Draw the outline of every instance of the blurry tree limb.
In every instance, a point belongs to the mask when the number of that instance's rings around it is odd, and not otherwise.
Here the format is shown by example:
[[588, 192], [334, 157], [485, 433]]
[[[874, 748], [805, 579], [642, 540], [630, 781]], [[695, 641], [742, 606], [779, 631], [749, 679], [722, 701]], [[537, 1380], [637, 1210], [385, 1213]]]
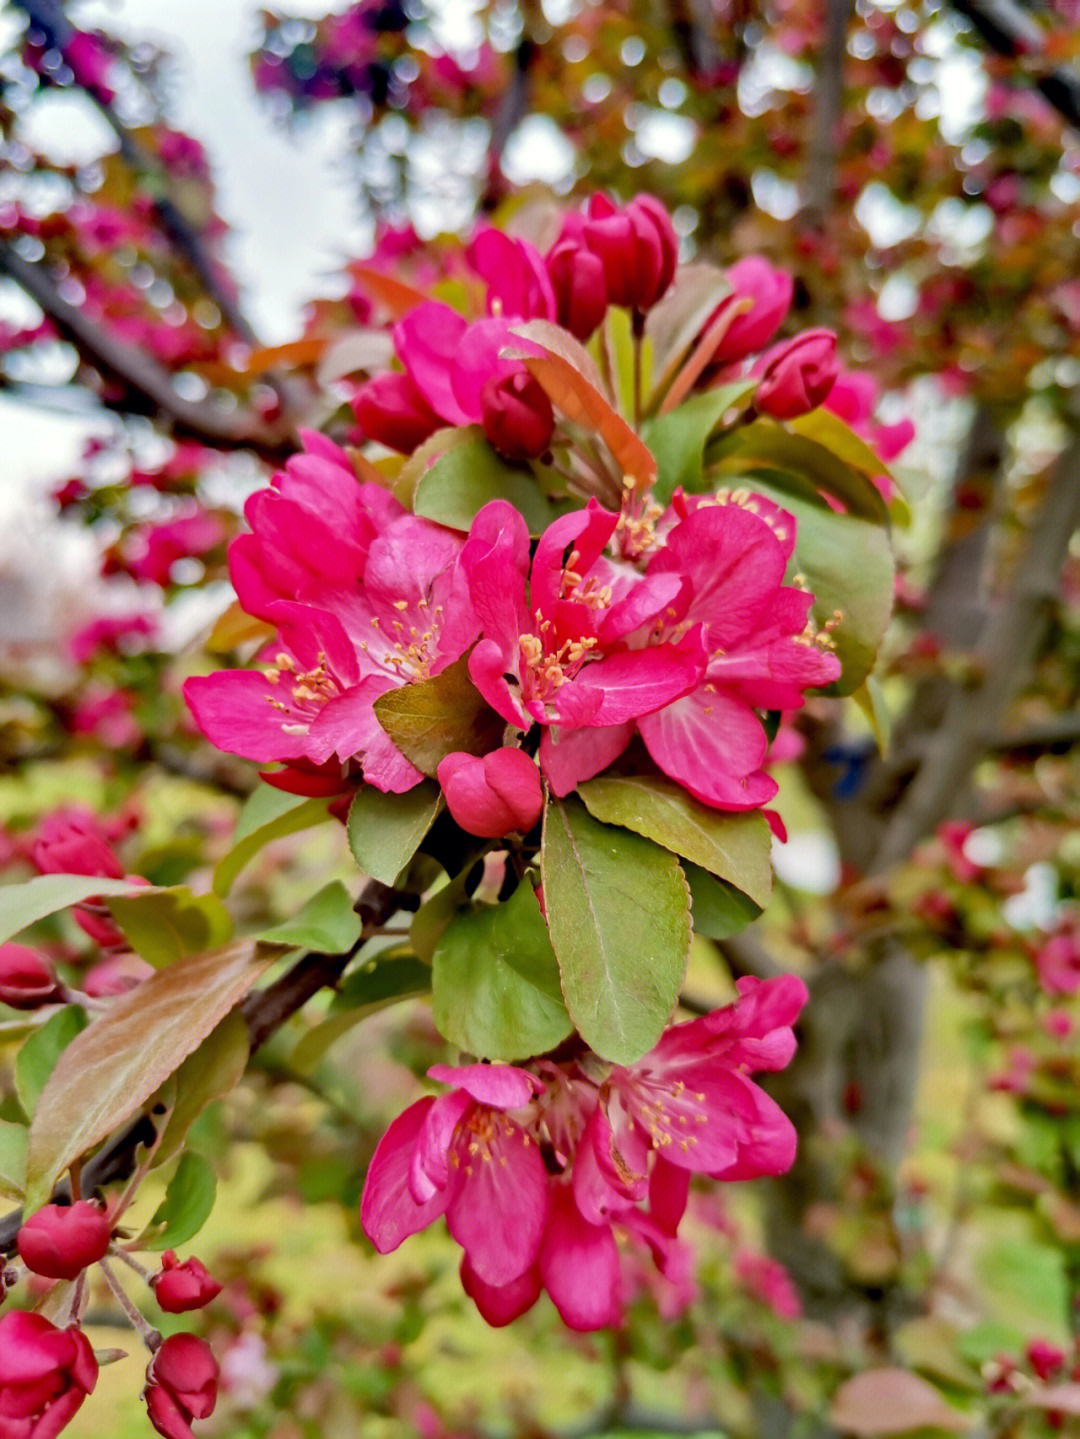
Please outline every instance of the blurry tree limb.
[[834, 201], [838, 129], [842, 113], [844, 82], [844, 63], [848, 25], [853, 9], [852, 0], [825, 0], [825, 30], [816, 65], [810, 138], [807, 148], [800, 221], [808, 228], [821, 228], [827, 221]]
[[135, 397], [129, 409], [167, 419], [177, 433], [220, 448], [249, 448], [273, 462], [289, 452], [287, 428], [267, 426], [260, 417], [248, 411], [226, 411], [208, 400], [188, 400], [177, 392], [170, 372], [142, 351], [115, 338], [87, 314], [61, 296], [45, 262], [26, 260], [10, 242], [0, 243], [0, 269], [34, 299], [64, 337], [73, 344], [81, 356], [108, 379], [119, 382]]
[[[1029, 56], [1043, 53], [1048, 33], [1022, 5], [1013, 0], [952, 0], [953, 8], [967, 19], [990, 48], [1003, 57], [1019, 61]], [[1033, 73], [1025, 68], [1022, 73], [1057, 113], [1075, 130], [1080, 131], [1080, 75], [1066, 66], [1056, 66], [1043, 73]]]

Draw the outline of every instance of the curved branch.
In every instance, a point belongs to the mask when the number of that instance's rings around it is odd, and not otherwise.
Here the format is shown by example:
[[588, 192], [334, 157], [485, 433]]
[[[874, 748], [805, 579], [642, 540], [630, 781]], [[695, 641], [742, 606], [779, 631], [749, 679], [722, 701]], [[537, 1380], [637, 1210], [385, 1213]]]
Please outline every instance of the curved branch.
[[287, 428], [270, 428], [251, 412], [226, 412], [209, 401], [187, 400], [176, 391], [171, 374], [147, 354], [113, 337], [94, 320], [61, 296], [44, 262], [26, 260], [10, 242], [0, 243], [0, 273], [5, 273], [33, 298], [65, 338], [71, 341], [82, 356], [106, 377], [120, 382], [153, 413], [166, 417], [177, 432], [219, 448], [249, 448], [273, 462], [290, 452]]

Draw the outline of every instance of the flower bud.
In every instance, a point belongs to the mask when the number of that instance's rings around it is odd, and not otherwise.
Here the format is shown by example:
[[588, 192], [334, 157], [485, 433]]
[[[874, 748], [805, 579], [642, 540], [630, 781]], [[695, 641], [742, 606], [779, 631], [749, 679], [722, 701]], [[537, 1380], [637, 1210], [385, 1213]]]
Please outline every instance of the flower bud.
[[838, 373], [835, 333], [824, 329], [815, 329], [803, 333], [775, 347], [764, 356], [754, 370], [762, 376], [753, 402], [757, 410], [778, 419], [791, 419], [807, 413], [822, 404], [831, 391]]
[[59, 873], [122, 878], [124, 871], [93, 814], [61, 811], [46, 817], [39, 826], [32, 850], [33, 861], [42, 874]]
[[164, 1312], [176, 1314], [199, 1309], [212, 1301], [221, 1291], [221, 1285], [215, 1281], [200, 1261], [193, 1257], [181, 1264], [174, 1251], [169, 1250], [162, 1257], [162, 1272], [152, 1278], [150, 1282], [159, 1305]]
[[431, 408], [409, 375], [392, 372], [380, 375], [364, 384], [352, 398], [351, 404], [364, 436], [401, 453], [409, 454], [440, 428], [442, 421]]
[[438, 764], [437, 773], [451, 816], [467, 832], [477, 836], [498, 838], [513, 830], [528, 831], [539, 820], [543, 806], [543, 793], [536, 764], [520, 749], [503, 747], [480, 758], [460, 751], [451, 753]]
[[651, 308], [665, 293], [674, 277], [678, 256], [678, 238], [664, 205], [650, 195], [638, 196], [621, 210], [606, 195], [598, 194], [591, 198], [584, 226], [584, 241], [602, 263], [608, 300], [612, 303], [641, 311]]
[[15, 1009], [32, 1010], [57, 998], [58, 994], [57, 982], [50, 968], [32, 948], [10, 941], [0, 945], [0, 1001]]
[[0, 1318], [0, 1435], [14, 1439], [53, 1439], [70, 1421], [96, 1385], [99, 1367], [89, 1340], [76, 1326], [61, 1330], [39, 1314], [17, 1311]]
[[790, 308], [794, 287], [792, 277], [759, 256], [748, 256], [727, 270], [727, 278], [732, 287], [732, 294], [724, 299], [711, 318], [710, 326], [728, 312], [747, 301], [751, 302], [751, 308], [734, 315], [713, 357], [713, 363], [732, 363], [758, 351], [772, 338]]
[[36, 1211], [20, 1228], [17, 1238], [18, 1253], [31, 1272], [47, 1278], [73, 1280], [87, 1267], [105, 1256], [110, 1242], [110, 1226], [102, 1212], [92, 1202], [81, 1200], [69, 1206], [47, 1205]]
[[147, 1371], [147, 1384], [144, 1394], [150, 1420], [155, 1429], [167, 1439], [191, 1439], [190, 1420], [206, 1418], [213, 1412], [216, 1402], [219, 1377], [219, 1367], [208, 1344], [190, 1333], [178, 1333], [165, 1339], [151, 1361]]
[[488, 440], [499, 453], [512, 460], [536, 459], [548, 449], [554, 429], [554, 414], [550, 400], [539, 382], [522, 367], [505, 376], [494, 376], [485, 383], [481, 394], [482, 424]]
[[545, 259], [556, 298], [558, 323], [583, 342], [592, 335], [603, 319], [607, 309], [608, 299], [603, 263], [597, 255], [587, 248], [580, 237], [570, 235], [565, 230]]

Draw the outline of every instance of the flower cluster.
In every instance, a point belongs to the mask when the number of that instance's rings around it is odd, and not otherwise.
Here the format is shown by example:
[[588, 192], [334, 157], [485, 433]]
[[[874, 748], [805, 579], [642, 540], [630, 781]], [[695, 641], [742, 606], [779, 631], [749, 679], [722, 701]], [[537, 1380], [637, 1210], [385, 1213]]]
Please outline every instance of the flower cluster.
[[17, 1235], [17, 1254], [26, 1272], [42, 1279], [75, 1281], [68, 1324], [62, 1329], [39, 1313], [11, 1312], [0, 1318], [0, 1436], [4, 1439], [56, 1439], [96, 1387], [99, 1360], [80, 1325], [89, 1294], [84, 1275], [90, 1267], [101, 1263], [103, 1276], [133, 1320], [150, 1353], [144, 1396], [152, 1426], [167, 1439], [192, 1439], [191, 1420], [210, 1416], [217, 1400], [218, 1367], [208, 1343], [190, 1333], [177, 1333], [163, 1340], [120, 1291], [115, 1277], [104, 1261], [113, 1251], [144, 1275], [162, 1311], [173, 1314], [201, 1309], [220, 1293], [221, 1287], [195, 1257], [181, 1263], [173, 1251], [165, 1253], [159, 1274], [146, 1274], [119, 1243], [117, 1224], [120, 1206], [107, 1213], [92, 1201], [78, 1200], [68, 1205], [48, 1204], [24, 1221]]
[[660, 1273], [675, 1279], [686, 1265], [677, 1236], [693, 1173], [724, 1180], [744, 1180], [786, 1171], [795, 1155], [795, 1130], [777, 1105], [747, 1076], [755, 1071], [783, 1069], [795, 1049], [792, 1027], [806, 998], [805, 985], [792, 975], [764, 982], [743, 979], [737, 1004], [668, 1029], [654, 1049], [630, 1066], [604, 1064], [586, 1050], [564, 1060], [538, 1059], [529, 1069], [504, 1065], [434, 1066], [429, 1076], [454, 1087], [449, 1094], [421, 1099], [391, 1123], [371, 1162], [360, 1209], [364, 1229], [380, 1252], [389, 1252], [442, 1215], [463, 1251], [462, 1285], [489, 1324], [507, 1324], [531, 1307], [545, 1290], [568, 1327], [586, 1331], [619, 1323], [621, 1279], [618, 1234], [645, 1242]]

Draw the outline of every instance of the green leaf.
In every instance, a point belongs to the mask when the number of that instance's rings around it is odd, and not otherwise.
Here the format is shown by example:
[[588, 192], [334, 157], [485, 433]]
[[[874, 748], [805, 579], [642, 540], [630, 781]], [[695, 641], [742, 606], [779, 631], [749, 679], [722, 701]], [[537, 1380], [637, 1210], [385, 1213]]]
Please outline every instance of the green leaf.
[[865, 474], [838, 457], [822, 444], [767, 420], [759, 420], [736, 430], [710, 445], [707, 459], [711, 467], [738, 474], [760, 465], [790, 472], [811, 482], [818, 490], [839, 500], [851, 514], [888, 526], [888, 513], [881, 494]]
[[844, 671], [830, 692], [845, 695], [856, 692], [871, 671], [891, 615], [894, 589], [895, 559], [887, 533], [876, 524], [848, 515], [843, 515], [780, 492], [767, 483], [753, 479], [749, 487], [780, 504], [796, 517], [797, 531], [793, 568], [804, 576], [808, 589], [815, 595], [814, 617], [819, 625], [831, 620], [837, 610], [841, 617], [831, 635]]
[[826, 448], [844, 462], [872, 479], [877, 476], [890, 476], [888, 468], [871, 447], [836, 414], [827, 408], [819, 407], [809, 413], [786, 422], [790, 430]]
[[15, 1087], [24, 1112], [29, 1119], [33, 1117], [41, 1095], [62, 1054], [87, 1025], [85, 1012], [77, 1005], [69, 1005], [57, 1012], [24, 1043], [15, 1060]]
[[599, 824], [577, 800], [550, 801], [545, 816], [542, 855], [542, 878], [551, 939], [559, 962], [563, 992], [571, 1016], [582, 1037], [600, 1056], [621, 1064], [632, 1063], [655, 1045], [675, 1005], [685, 975], [691, 935], [688, 889], [675, 856], [632, 832]]
[[334, 998], [327, 1018], [308, 1032], [297, 1045], [291, 1057], [292, 1067], [303, 1074], [309, 1074], [315, 1070], [333, 1043], [369, 1015], [400, 1001], [428, 993], [432, 983], [432, 969], [414, 956], [405, 954], [393, 957], [378, 957], [346, 977]]
[[330, 953], [341, 953], [350, 949], [360, 937], [362, 924], [353, 907], [353, 899], [341, 881], [333, 881], [317, 892], [295, 915], [257, 936], [263, 943]]
[[707, 487], [703, 478], [704, 446], [724, 415], [754, 389], [756, 381], [744, 380], [697, 394], [670, 412], [647, 422], [643, 430], [644, 437], [658, 463], [658, 479], [651, 493], [660, 504], [666, 504], [679, 486], [689, 492], [698, 492]]
[[193, 1151], [183, 1153], [175, 1173], [167, 1186], [165, 1197], [150, 1221], [151, 1226], [164, 1225], [159, 1233], [150, 1232], [142, 1241], [141, 1246], [145, 1250], [158, 1251], [183, 1245], [197, 1234], [213, 1210], [216, 1194], [216, 1173], [207, 1160]]
[[245, 940], [203, 955], [185, 958], [147, 978], [142, 984], [112, 1001], [109, 1008], [67, 1046], [42, 1091], [31, 1124], [27, 1174], [27, 1207], [32, 1210], [46, 1200], [57, 1176], [74, 1160], [134, 1115], [247, 993], [280, 951]]
[[3, 1197], [17, 1199], [21, 1198], [25, 1188], [26, 1162], [28, 1131], [25, 1126], [0, 1119], [0, 1193]]
[[362, 869], [373, 878], [390, 886], [412, 858], [441, 809], [443, 795], [436, 784], [425, 781], [406, 792], [398, 794], [385, 793], [371, 786], [365, 786], [358, 791], [351, 805], [348, 818], [348, 840], [352, 854]]
[[329, 818], [328, 809], [329, 801], [325, 798], [310, 798], [286, 793], [268, 785], [261, 785], [247, 800], [239, 818], [232, 848], [216, 866], [212, 884], [214, 893], [222, 897], [228, 894], [239, 874], [261, 849], [273, 841], [321, 823]]
[[232, 920], [220, 898], [214, 894], [196, 895], [185, 885], [167, 888], [148, 888], [131, 895], [111, 897], [108, 902], [110, 912], [134, 950], [156, 968], [163, 967], [186, 955], [220, 947], [231, 939], [233, 931]]
[[467, 659], [462, 657], [433, 678], [387, 691], [373, 703], [377, 719], [399, 750], [425, 775], [434, 776], [438, 765], [449, 753], [459, 751], [480, 756], [500, 745], [506, 729], [506, 722], [488, 706], [469, 678]]
[[415, 951], [420, 958], [430, 964], [439, 940], [459, 909], [466, 902], [466, 882], [470, 866], [463, 868], [449, 883], [437, 890], [420, 906], [410, 925], [410, 940]]
[[891, 716], [885, 698], [882, 686], [877, 677], [870, 673], [858, 689], [853, 691], [851, 697], [867, 717], [880, 754], [885, 757], [888, 752], [891, 739]]
[[243, 1076], [250, 1053], [247, 1026], [239, 1010], [234, 1008], [227, 1015], [184, 1062], [168, 1082], [175, 1086], [173, 1107], [152, 1162], [155, 1167], [165, 1163], [180, 1150], [189, 1130], [209, 1104], [230, 1093]]
[[531, 473], [511, 465], [497, 454], [479, 428], [475, 427], [474, 435], [443, 454], [422, 475], [416, 485], [412, 506], [416, 514], [461, 531], [468, 531], [476, 514], [493, 499], [507, 499], [524, 517], [531, 534], [540, 535], [554, 517], [554, 513]]
[[457, 914], [445, 930], [435, 950], [432, 969], [433, 1017], [438, 1030], [451, 1042], [477, 1057], [510, 1061], [527, 1058], [552, 1048], [571, 1033], [573, 1026], [561, 995], [559, 969], [547, 927], [531, 884], [523, 880], [507, 902]]
[[597, 779], [579, 786], [579, 793], [593, 817], [605, 823], [624, 826], [700, 866], [739, 889], [756, 904], [765, 905], [771, 891], [772, 878], [770, 830], [761, 813], [728, 813], [703, 805], [672, 781], [650, 776]]
[[29, 926], [54, 913], [98, 895], [109, 896], [133, 893], [138, 887], [125, 879], [118, 880], [80, 875], [48, 874], [17, 884], [0, 886], [0, 943], [5, 942]]
[[739, 933], [760, 916], [762, 908], [738, 889], [689, 861], [683, 861], [682, 867], [690, 888], [693, 925], [695, 933], [714, 940], [723, 940]]

